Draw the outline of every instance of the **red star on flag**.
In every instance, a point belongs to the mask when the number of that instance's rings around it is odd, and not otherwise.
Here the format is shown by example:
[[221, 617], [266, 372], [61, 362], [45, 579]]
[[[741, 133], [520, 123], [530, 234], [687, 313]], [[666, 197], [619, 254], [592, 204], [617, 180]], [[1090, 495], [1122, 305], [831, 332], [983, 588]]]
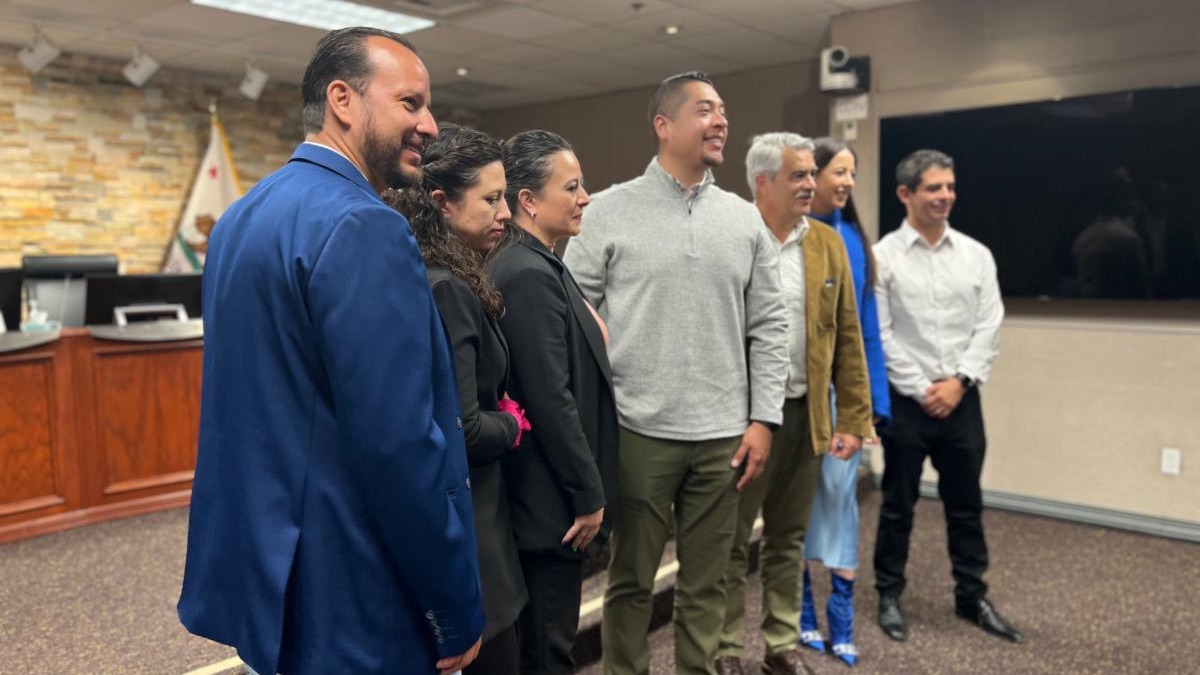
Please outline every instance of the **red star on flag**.
[[214, 166], [208, 170], [208, 173], [212, 179], [216, 179], [218, 175], [218, 168]]

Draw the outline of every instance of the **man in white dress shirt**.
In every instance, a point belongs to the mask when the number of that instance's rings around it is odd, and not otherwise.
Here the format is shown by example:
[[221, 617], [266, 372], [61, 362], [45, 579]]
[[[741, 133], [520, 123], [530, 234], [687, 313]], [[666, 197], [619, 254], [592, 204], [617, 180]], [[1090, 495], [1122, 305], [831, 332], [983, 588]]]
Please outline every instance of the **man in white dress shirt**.
[[893, 404], [893, 422], [881, 431], [885, 461], [882, 501], [874, 559], [880, 626], [889, 637], [903, 642], [907, 637], [907, 624], [898, 602], [904, 587], [910, 535], [924, 459], [928, 456], [938, 473], [938, 491], [944, 505], [956, 599], [956, 613], [990, 633], [1018, 643], [1024, 637], [998, 614], [987, 598], [987, 584], [982, 580], [989, 561], [982, 523], [980, 476], [986, 447], [979, 388], [987, 379], [998, 350], [998, 334], [1004, 313], [993, 256], [983, 244], [950, 227], [948, 218], [956, 197], [953, 158], [937, 150], [917, 150], [897, 165], [897, 196], [907, 209], [904, 223], [873, 246], [879, 280], [876, 285], [881, 339], [884, 347]]

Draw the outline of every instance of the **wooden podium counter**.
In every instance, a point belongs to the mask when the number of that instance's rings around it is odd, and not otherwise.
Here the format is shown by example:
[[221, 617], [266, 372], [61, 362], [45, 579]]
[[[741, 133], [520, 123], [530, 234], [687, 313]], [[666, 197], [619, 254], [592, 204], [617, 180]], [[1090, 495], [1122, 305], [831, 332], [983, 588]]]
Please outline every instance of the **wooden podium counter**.
[[0, 543], [107, 520], [188, 504], [197, 448], [203, 339], [162, 342], [123, 342], [94, 338], [87, 329], [64, 329], [58, 341], [0, 354]]

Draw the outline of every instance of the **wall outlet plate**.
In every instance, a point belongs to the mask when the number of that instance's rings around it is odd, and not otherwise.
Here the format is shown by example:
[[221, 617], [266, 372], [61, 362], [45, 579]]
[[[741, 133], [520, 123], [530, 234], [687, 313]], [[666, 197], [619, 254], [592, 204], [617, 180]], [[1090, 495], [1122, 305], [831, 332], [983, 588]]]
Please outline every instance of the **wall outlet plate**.
[[1181, 449], [1175, 448], [1163, 447], [1161, 453], [1161, 462], [1160, 467], [1161, 473], [1168, 475], [1180, 475], [1181, 471]]

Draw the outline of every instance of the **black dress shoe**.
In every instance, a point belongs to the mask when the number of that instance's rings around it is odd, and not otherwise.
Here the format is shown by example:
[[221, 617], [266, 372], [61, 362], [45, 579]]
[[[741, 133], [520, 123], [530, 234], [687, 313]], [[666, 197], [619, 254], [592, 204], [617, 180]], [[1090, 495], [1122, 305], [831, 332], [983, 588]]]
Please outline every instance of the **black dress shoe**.
[[1024, 636], [1003, 618], [986, 598], [981, 598], [970, 603], [960, 604], [956, 607], [956, 614], [974, 623], [987, 632], [1015, 643], [1020, 643], [1024, 642]]
[[718, 675], [744, 675], [744, 671], [740, 659], [734, 656], [718, 656], [715, 662], [715, 665]]
[[892, 596], [880, 596], [879, 603], [879, 614], [878, 621], [881, 628], [891, 639], [904, 642], [907, 638], [907, 626], [905, 618], [901, 610], [898, 597]]

